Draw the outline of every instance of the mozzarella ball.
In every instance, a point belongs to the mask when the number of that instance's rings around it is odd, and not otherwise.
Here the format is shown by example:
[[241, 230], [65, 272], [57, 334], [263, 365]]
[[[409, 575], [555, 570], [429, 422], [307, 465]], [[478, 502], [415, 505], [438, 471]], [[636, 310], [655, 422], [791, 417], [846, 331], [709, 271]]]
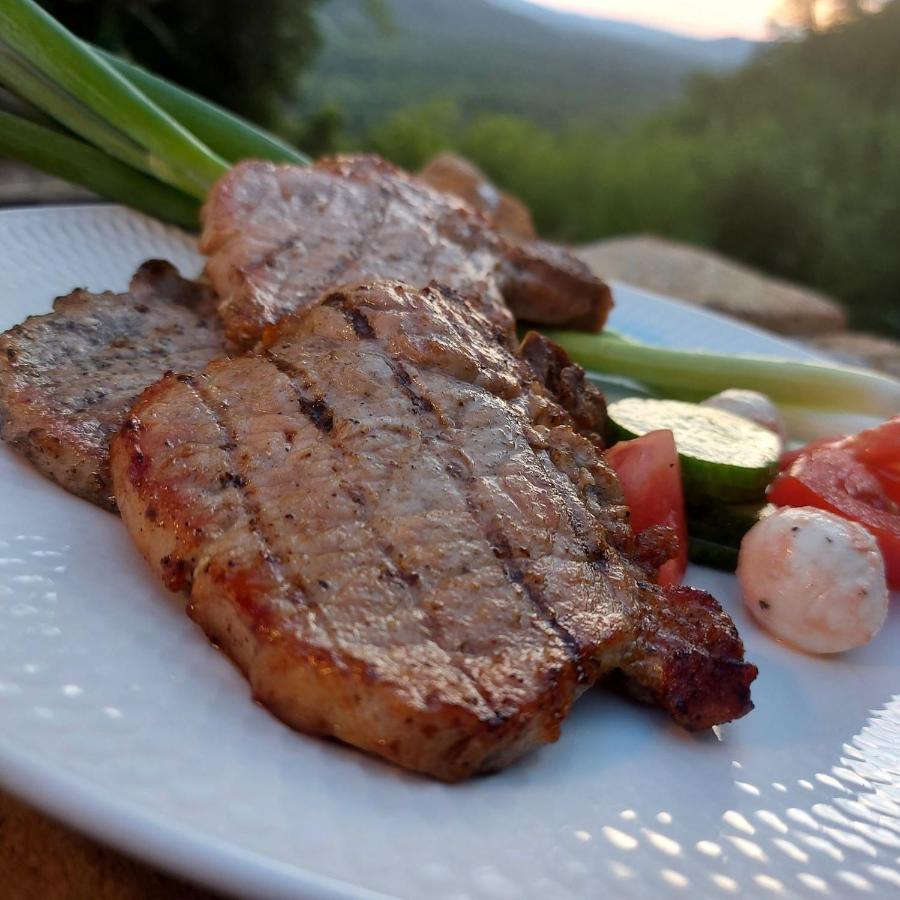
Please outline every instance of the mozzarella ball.
[[837, 653], [863, 645], [875, 636], [886, 620], [889, 599], [882, 556], [873, 536], [860, 525], [825, 511], [805, 507], [778, 509], [755, 525], [745, 536], [741, 544], [737, 572], [746, 606], [753, 617], [774, 636], [798, 648], [813, 653]]
[[786, 433], [784, 420], [776, 405], [764, 394], [756, 391], [739, 389], [729, 389], [704, 400], [700, 405], [728, 411], [754, 422], [777, 434], [784, 443]]

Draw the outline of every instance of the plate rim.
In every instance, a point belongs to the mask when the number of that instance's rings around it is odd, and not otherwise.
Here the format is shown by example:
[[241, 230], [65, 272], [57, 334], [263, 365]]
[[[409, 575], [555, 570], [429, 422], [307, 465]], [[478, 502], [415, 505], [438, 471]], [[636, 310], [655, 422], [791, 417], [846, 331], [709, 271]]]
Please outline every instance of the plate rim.
[[275, 900], [396, 900], [391, 896], [347, 881], [316, 873], [308, 868], [282, 863], [257, 852], [243, 849], [228, 841], [170, 822], [142, 807], [120, 801], [115, 797], [20, 751], [5, 740], [0, 740], [0, 786], [18, 799], [72, 828], [76, 833], [88, 836], [134, 860], [143, 862], [201, 888], [211, 888], [228, 896], [266, 897]]
[[[750, 333], [757, 337], [779, 345], [794, 353], [800, 352], [806, 357], [805, 361], [847, 365], [840, 362], [833, 356], [825, 351], [807, 344], [794, 337], [773, 332], [724, 312], [719, 311], [672, 296], [620, 279], [610, 278], [608, 282], [612, 288], [614, 300], [616, 288], [621, 288], [637, 292], [653, 299], [688, 311], [699, 318], [708, 318], [715, 321], [724, 321], [729, 325]], [[732, 354], [738, 356], [746, 355], [753, 356], [762, 354], [739, 354]]]

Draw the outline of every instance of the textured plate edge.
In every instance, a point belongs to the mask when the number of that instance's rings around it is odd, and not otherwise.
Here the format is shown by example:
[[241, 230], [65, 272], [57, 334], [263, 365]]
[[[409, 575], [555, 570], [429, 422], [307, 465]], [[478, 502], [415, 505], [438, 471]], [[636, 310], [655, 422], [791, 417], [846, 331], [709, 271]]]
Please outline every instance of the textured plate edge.
[[797, 354], [802, 355], [807, 362], [836, 363], [836, 359], [824, 351], [806, 344], [792, 337], [773, 332], [725, 313], [696, 304], [618, 279], [610, 279], [609, 283], [612, 289], [614, 300], [616, 290], [622, 288], [688, 311], [699, 318], [705, 318], [732, 326], [753, 334], [757, 337], [782, 346], [788, 353], [785, 359], [797, 360]]
[[28, 216], [40, 216], [41, 214], [76, 211], [112, 211], [125, 213], [153, 223], [154, 227], [160, 228], [184, 235], [187, 239], [193, 239], [193, 233], [181, 227], [171, 223], [165, 222], [150, 215], [124, 205], [104, 201], [92, 202], [77, 201], [70, 203], [58, 203], [43, 205], [35, 204], [0, 207], [0, 222], [5, 217]]

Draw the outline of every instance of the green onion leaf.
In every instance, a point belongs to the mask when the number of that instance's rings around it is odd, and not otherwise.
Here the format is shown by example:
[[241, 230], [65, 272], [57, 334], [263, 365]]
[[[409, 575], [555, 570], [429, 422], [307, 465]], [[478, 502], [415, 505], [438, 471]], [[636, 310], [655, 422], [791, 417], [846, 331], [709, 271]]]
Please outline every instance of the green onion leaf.
[[211, 185], [227, 168], [227, 164], [169, 115], [155, 104], [95, 52], [63, 27], [31, 0], [3, 0], [0, 4], [0, 52], [4, 61], [0, 75], [15, 91], [71, 129], [123, 161], [153, 174], [160, 179], [202, 199]]
[[834, 412], [853, 413], [886, 419], [900, 411], [900, 381], [868, 370], [834, 364], [788, 361], [762, 357], [667, 349], [647, 345], [612, 333], [590, 334], [550, 330], [547, 335], [566, 349], [574, 360], [588, 370], [633, 379], [664, 396], [679, 400], [698, 401], [728, 388], [752, 389], [766, 393], [774, 402], [787, 407]]
[[0, 43], [0, 80], [21, 97], [29, 101], [57, 122], [66, 126], [97, 146], [101, 147], [132, 167], [145, 168], [146, 153], [143, 148], [89, 109], [80, 104], [77, 99], [21, 58], [11, 53]]
[[155, 217], [195, 231], [199, 222], [199, 204], [196, 199], [135, 170], [117, 159], [77, 139], [16, 115], [0, 111], [0, 156], [19, 160], [70, 182], [81, 185], [99, 194], [147, 213]]
[[281, 163], [309, 164], [310, 159], [293, 146], [242, 118], [128, 61], [98, 48], [93, 49], [148, 97], [185, 127], [214, 152], [227, 161], [233, 163], [245, 159], [261, 159]]

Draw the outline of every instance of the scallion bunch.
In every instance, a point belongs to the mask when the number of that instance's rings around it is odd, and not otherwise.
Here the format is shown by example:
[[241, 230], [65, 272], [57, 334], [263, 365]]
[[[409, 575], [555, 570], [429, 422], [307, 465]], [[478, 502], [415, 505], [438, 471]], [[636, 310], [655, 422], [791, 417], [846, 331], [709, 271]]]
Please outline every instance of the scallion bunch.
[[[0, 156], [12, 157], [170, 222], [197, 229], [199, 205], [214, 181], [236, 160], [253, 157], [280, 162], [308, 163], [307, 157], [291, 146], [237, 116], [130, 63], [92, 47], [75, 36], [31, 0], [2, 0], [0, 7], [0, 84], [19, 101], [14, 111], [0, 111]], [[29, 114], [22, 102], [44, 116]]]

